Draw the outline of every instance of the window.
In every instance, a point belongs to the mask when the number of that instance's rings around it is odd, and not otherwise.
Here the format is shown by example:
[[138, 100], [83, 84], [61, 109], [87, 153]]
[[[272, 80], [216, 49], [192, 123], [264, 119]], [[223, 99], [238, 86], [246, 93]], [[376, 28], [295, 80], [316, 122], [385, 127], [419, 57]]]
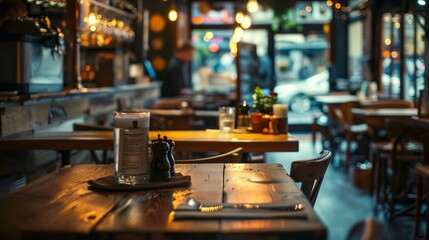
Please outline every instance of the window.
[[[383, 15], [383, 33], [382, 54], [383, 60], [381, 64], [382, 70], [382, 94], [387, 97], [400, 98], [400, 89], [403, 88], [405, 99], [412, 99], [418, 96], [418, 91], [424, 87], [424, 75], [425, 68], [423, 59], [424, 55], [423, 30], [420, 26], [416, 26], [418, 31], [414, 32], [414, 28], [415, 20], [412, 14], [405, 14], [404, 25], [405, 36], [404, 43], [404, 67], [403, 86], [401, 86], [400, 66], [401, 62], [400, 50], [401, 42], [400, 36], [401, 26], [400, 15], [397, 14], [393, 15], [388, 13]], [[418, 44], [416, 46], [413, 42], [415, 36]], [[416, 53], [416, 58], [414, 61], [414, 50]]]

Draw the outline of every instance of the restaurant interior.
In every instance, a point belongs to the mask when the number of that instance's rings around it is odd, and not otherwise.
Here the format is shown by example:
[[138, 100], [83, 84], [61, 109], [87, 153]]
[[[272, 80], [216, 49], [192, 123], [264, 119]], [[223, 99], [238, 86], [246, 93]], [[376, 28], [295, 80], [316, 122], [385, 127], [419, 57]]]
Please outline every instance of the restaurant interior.
[[429, 0], [69, 0], [0, 0], [0, 239], [377, 239], [429, 239], [429, 70]]

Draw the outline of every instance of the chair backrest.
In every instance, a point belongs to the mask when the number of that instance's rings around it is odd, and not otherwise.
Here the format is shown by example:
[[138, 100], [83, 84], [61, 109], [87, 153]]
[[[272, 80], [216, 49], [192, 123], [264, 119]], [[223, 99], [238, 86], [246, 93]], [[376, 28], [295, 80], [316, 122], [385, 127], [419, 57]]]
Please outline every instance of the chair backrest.
[[[347, 123], [343, 114], [341, 110], [337, 108], [336, 108], [334, 109], [333, 110], [332, 115], [334, 123], [334, 126], [338, 132], [339, 133], [344, 133], [347, 127]], [[332, 128], [331, 130], [333, 130]]]
[[317, 157], [311, 159], [305, 160], [294, 161], [291, 163], [290, 176], [296, 183], [301, 183], [300, 189], [305, 195], [313, 206], [314, 206], [327, 168], [330, 161], [332, 157], [332, 153], [326, 150], [322, 150]]
[[240, 147], [233, 150], [219, 155], [203, 158], [192, 159], [186, 160], [176, 160], [176, 163], [238, 163], [242, 162], [242, 158], [243, 148]]

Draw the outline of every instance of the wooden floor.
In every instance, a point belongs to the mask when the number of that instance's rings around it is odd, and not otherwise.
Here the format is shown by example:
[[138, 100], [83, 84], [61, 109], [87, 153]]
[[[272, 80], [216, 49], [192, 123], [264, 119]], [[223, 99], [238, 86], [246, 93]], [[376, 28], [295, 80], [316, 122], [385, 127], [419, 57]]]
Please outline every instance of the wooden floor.
[[[329, 239], [336, 240], [346, 239], [348, 233], [353, 225], [368, 218], [374, 218], [384, 223], [387, 231], [388, 239], [397, 239], [405, 240], [413, 238], [413, 227], [414, 216], [407, 216], [396, 218], [391, 221], [385, 219], [384, 214], [373, 214], [373, 201], [371, 195], [366, 191], [354, 186], [353, 181], [353, 173], [346, 174], [338, 168], [331, 165], [328, 169], [317, 200], [315, 207], [316, 212], [328, 228]], [[321, 149], [320, 143], [313, 146], [310, 134], [305, 134], [299, 133], [294, 135], [300, 140], [299, 146], [301, 150], [297, 153], [269, 153], [267, 157], [267, 162], [278, 162], [283, 164], [285, 169], [289, 170], [291, 161], [295, 160], [306, 159], [316, 155]]]

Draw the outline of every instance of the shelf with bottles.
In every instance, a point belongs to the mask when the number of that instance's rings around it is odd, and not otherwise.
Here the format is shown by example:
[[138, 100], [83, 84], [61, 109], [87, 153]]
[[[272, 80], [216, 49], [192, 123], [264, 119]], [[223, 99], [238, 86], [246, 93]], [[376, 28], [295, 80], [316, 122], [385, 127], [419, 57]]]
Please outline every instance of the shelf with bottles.
[[[80, 27], [81, 39], [81, 46], [86, 47], [108, 47], [113, 46], [116, 41], [121, 42], [130, 42], [134, 40], [135, 33], [133, 27], [133, 22], [136, 18], [137, 14], [135, 9], [132, 4], [128, 3], [127, 1], [102, 1], [88, 0], [83, 3], [82, 10], [83, 21]], [[118, 2], [121, 2], [120, 6]]]

